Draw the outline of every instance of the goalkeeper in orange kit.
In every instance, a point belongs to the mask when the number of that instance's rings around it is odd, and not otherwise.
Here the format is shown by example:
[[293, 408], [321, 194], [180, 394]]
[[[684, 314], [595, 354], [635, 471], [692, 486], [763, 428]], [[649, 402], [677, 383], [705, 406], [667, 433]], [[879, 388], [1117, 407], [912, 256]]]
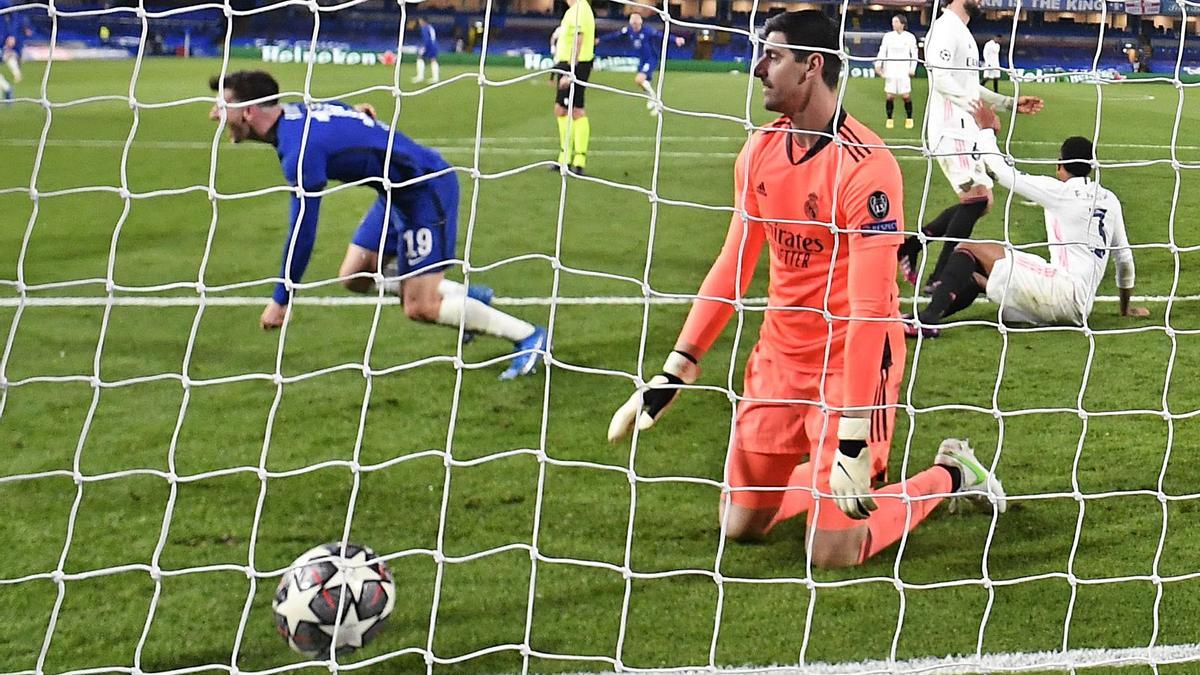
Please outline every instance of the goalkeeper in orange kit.
[[[818, 10], [777, 14], [764, 27], [767, 43], [753, 73], [762, 83], [766, 108], [782, 116], [747, 141], [735, 163], [735, 213], [722, 249], [698, 295], [733, 300], [745, 294], [764, 242], [769, 248], [769, 303], [758, 341], [747, 362], [743, 397], [738, 406], [727, 472], [731, 493], [723, 511], [727, 536], [739, 540], [759, 540], [778, 521], [807, 512], [812, 562], [821, 568], [857, 565], [886, 548], [922, 521], [945, 497], [964, 492], [976, 498], [992, 497], [1001, 511], [1006, 507], [1002, 486], [963, 440], [946, 439], [938, 450], [933, 466], [900, 483], [872, 490], [872, 481], [885, 473], [906, 349], [899, 311], [896, 252], [903, 235], [902, 178], [897, 162], [877, 135], [839, 108], [837, 86], [841, 67], [838, 26]], [[698, 380], [700, 360], [725, 327], [734, 310], [731, 302], [696, 300], [664, 368], [614, 414], [607, 435], [614, 442], [634, 429], [649, 430], [673, 401], [682, 387]], [[914, 496], [910, 506], [900, 496]]]

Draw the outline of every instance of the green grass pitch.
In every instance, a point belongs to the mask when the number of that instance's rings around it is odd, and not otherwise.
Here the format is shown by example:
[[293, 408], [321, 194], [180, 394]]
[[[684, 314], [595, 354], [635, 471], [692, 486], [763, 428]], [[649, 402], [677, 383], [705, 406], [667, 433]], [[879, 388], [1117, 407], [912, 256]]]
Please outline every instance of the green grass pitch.
[[[1119, 319], [1112, 304], [1097, 304], [1091, 327], [1129, 333], [1002, 332], [980, 323], [957, 327], [909, 354], [913, 426], [902, 413], [891, 465], [893, 478], [925, 468], [942, 436], [968, 437], [989, 460], [1002, 447], [998, 470], [1011, 494], [1024, 495], [993, 526], [990, 514], [935, 514], [906, 543], [849, 572], [806, 571], [802, 522], [786, 523], [764, 545], [719, 547], [716, 487], [662, 477], [720, 480], [733, 405], [720, 391], [688, 393], [637, 450], [604, 442], [609, 413], [630, 393], [630, 380], [587, 370], [636, 371], [645, 309], [641, 305], [559, 306], [553, 313], [552, 371], [511, 383], [496, 382], [508, 344], [482, 338], [464, 348], [461, 372], [443, 357], [410, 369], [402, 365], [457, 353], [453, 331], [408, 323], [393, 302], [376, 317], [372, 305], [299, 306], [283, 343], [256, 327], [261, 306], [116, 306], [58, 307], [13, 308], [18, 274], [30, 286], [89, 279], [93, 283], [37, 289], [32, 297], [103, 296], [105, 278], [152, 298], [196, 294], [171, 285], [202, 280], [213, 288], [275, 275], [288, 204], [280, 192], [215, 202], [208, 201], [212, 125], [205, 102], [162, 104], [210, 94], [204, 85], [220, 61], [149, 60], [131, 85], [141, 108], [110, 98], [47, 110], [27, 102], [0, 109], [0, 337], [11, 339], [0, 429], [0, 542], [0, 673], [35, 670], [59, 592], [52, 580], [76, 513], [61, 568], [71, 575], [156, 561], [162, 570], [205, 569], [156, 581], [142, 567], [68, 580], [42, 669], [47, 673], [113, 666], [158, 671], [212, 664], [262, 671], [298, 661], [274, 633], [269, 609], [275, 578], [260, 580], [238, 633], [251, 584], [238, 565], [277, 571], [310, 546], [341, 537], [353, 502], [350, 538], [383, 553], [439, 548], [446, 554], [436, 616], [430, 620], [439, 563], [424, 552], [392, 560], [400, 596], [388, 629], [353, 661], [430, 645], [441, 660], [526, 641], [533, 650], [593, 660], [529, 659], [531, 671], [568, 671], [663, 666], [751, 664], [886, 659], [954, 654], [1010, 652], [1196, 642], [1200, 609], [1199, 498], [1195, 412], [1200, 411], [1200, 312], [1196, 302], [1153, 302], [1149, 320]], [[650, 252], [649, 282], [657, 292], [692, 293], [697, 288], [726, 231], [728, 213], [676, 204], [730, 205], [731, 164], [746, 132], [738, 122], [667, 113], [658, 127], [639, 98], [591, 92], [591, 177], [657, 191], [662, 199], [650, 242], [652, 205], [645, 193], [518, 167], [553, 158], [556, 139], [547, 78], [495, 67], [483, 95], [473, 75], [401, 101], [398, 128], [469, 167], [481, 119], [481, 181], [464, 173], [460, 252], [470, 236], [471, 278], [507, 297], [638, 296], [640, 285], [592, 273], [641, 278]], [[1139, 293], [1181, 297], [1200, 293], [1200, 170], [1200, 91], [1153, 82], [1110, 85], [1026, 85], [1048, 101], [1043, 115], [1019, 119], [1012, 149], [1019, 157], [1050, 159], [1066, 135], [1099, 133], [1104, 183], [1123, 197], [1132, 242], [1162, 246], [1136, 250]], [[667, 73], [664, 101], [674, 108], [739, 116], [746, 111], [746, 75]], [[347, 240], [373, 196], [364, 188], [327, 196], [308, 282], [334, 277]], [[133, 62], [54, 64], [46, 91], [54, 102], [129, 95]], [[223, 196], [282, 185], [276, 158], [268, 146], [219, 144], [214, 186]], [[954, 199], [944, 180], [917, 151], [899, 149], [909, 227]], [[999, 204], [976, 235], [1030, 243], [1044, 238], [1041, 212], [998, 190]], [[733, 323], [706, 362], [705, 385], [735, 384], [761, 315], [747, 311], [735, 356]], [[391, 69], [320, 66], [312, 74], [314, 95], [335, 95], [391, 83]], [[917, 146], [917, 131], [883, 131], [881, 83], [855, 79], [846, 92], [846, 108], [891, 141]], [[652, 305], [647, 313], [646, 377], [659, 366], [687, 310], [683, 305]], [[434, 669], [459, 672], [519, 671], [524, 657], [515, 646]], [[89, 478], [138, 469], [190, 476], [237, 467], [253, 468], [175, 484], [147, 471], [76, 484], [69, 475], [17, 476], [74, 469]], [[447, 472], [440, 457], [421, 455], [356, 475], [345, 465], [300, 469], [355, 458], [368, 466], [448, 447], [458, 464]], [[422, 672], [424, 657], [409, 650], [366, 672]], [[347, 98], [371, 103], [389, 120], [396, 103], [385, 91]], [[603, 562], [605, 567], [538, 561], [532, 589], [530, 544], [542, 557]], [[303, 87], [303, 66], [274, 68], [288, 90]], [[32, 63], [17, 95], [36, 97], [43, 71]], [[250, 284], [211, 295], [269, 297], [269, 284]], [[545, 325], [549, 306], [528, 304], [511, 311]], [[629, 90], [630, 75], [601, 73], [596, 82]], [[640, 480], [567, 461], [634, 468]], [[979, 303], [964, 319], [994, 319], [994, 307]], [[123, 185], [143, 198], [78, 188]], [[305, 294], [349, 297], [333, 283]], [[749, 106], [756, 123], [769, 120], [755, 94]], [[58, 377], [95, 375], [111, 387]], [[626, 562], [638, 576], [628, 584], [616, 570]], [[761, 270], [751, 294], [766, 291]], [[363, 378], [363, 358], [379, 375]]]

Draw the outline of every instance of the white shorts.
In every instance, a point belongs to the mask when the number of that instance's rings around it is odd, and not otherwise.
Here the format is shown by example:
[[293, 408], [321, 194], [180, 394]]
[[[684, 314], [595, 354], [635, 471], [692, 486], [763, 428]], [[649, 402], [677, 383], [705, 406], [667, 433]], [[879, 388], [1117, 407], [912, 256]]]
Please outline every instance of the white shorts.
[[946, 134], [942, 136], [933, 147], [938, 165], [957, 193], [965, 192], [975, 185], [981, 185], [989, 189], [993, 188], [993, 182], [988, 173], [981, 155], [977, 153], [977, 141]]
[[885, 94], [894, 95], [909, 95], [911, 92], [911, 78], [907, 75], [900, 75], [902, 76], [885, 77]]
[[991, 302], [1001, 305], [1001, 318], [1004, 323], [1020, 323], [1040, 325], [1083, 325], [1086, 303], [1081, 299], [1082, 282], [1072, 274], [1036, 255], [1021, 251], [1011, 251], [1002, 259], [996, 261], [987, 282], [987, 297]]
[[994, 79], [999, 79], [1001, 76], [1001, 70], [984, 70], [983, 73], [983, 79], [987, 80]]

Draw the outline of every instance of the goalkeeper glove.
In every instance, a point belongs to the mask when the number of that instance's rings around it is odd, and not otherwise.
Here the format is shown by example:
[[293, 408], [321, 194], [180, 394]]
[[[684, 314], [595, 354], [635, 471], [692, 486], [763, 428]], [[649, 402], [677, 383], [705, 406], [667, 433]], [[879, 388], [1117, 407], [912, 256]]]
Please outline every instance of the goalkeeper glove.
[[871, 422], [869, 418], [847, 417], [843, 415], [840, 419], [838, 430], [839, 445], [830, 477], [830, 488], [838, 507], [849, 517], [859, 520], [865, 519], [878, 507], [870, 493], [871, 471], [871, 454], [866, 442], [869, 435]]
[[608, 438], [610, 442], [616, 442], [632, 431], [635, 424], [640, 431], [649, 430], [675, 400], [680, 392], [677, 386], [683, 384], [693, 384], [700, 376], [700, 368], [695, 358], [685, 352], [674, 350], [667, 358], [662, 371], [647, 382], [648, 389], [636, 391], [613, 415], [608, 430]]

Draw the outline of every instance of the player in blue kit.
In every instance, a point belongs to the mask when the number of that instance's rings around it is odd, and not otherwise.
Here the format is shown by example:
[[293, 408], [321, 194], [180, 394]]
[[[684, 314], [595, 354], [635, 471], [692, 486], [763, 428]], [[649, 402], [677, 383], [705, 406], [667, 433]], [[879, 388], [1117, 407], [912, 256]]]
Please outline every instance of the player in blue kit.
[[[663, 32], [645, 25], [641, 14], [634, 13], [629, 16], [629, 24], [620, 30], [599, 37], [597, 43], [625, 41], [629, 43], [639, 60], [638, 70], [635, 76], [635, 83], [645, 91], [650, 97], [646, 104], [652, 115], [657, 115], [657, 95], [652, 85], [653, 75], [660, 61]], [[678, 36], [673, 40], [677, 46], [682, 47], [685, 43], [684, 38]]]
[[[0, 15], [0, 57], [12, 75], [13, 83], [11, 84], [0, 74], [0, 92], [6, 100], [11, 100], [13, 96], [13, 84], [18, 84], [22, 81], [21, 62], [21, 55], [25, 38], [33, 36], [32, 28], [28, 18], [24, 12], [8, 12]], [[13, 5], [8, 0], [0, 0], [0, 11]]]
[[440, 78], [439, 65], [437, 59], [439, 52], [435, 28], [423, 17], [417, 19], [421, 43], [416, 61], [417, 73], [412, 82], [416, 83], [424, 80], [426, 62], [429, 61], [431, 74], [428, 81], [432, 83], [438, 82]]
[[[209, 79], [210, 87], [224, 99], [211, 110], [210, 118], [219, 122], [223, 114], [230, 138], [235, 144], [247, 140], [269, 143], [275, 147], [287, 182], [305, 193], [293, 197], [280, 277], [298, 284], [308, 264], [315, 240], [321, 196], [329, 181], [358, 182], [375, 190], [380, 196], [365, 217], [348, 250], [340, 272], [344, 287], [356, 292], [378, 292], [373, 280], [359, 273], [379, 270], [380, 256], [394, 255], [400, 282], [383, 290], [400, 296], [408, 318], [505, 338], [514, 342], [516, 355], [500, 379], [510, 379], [534, 372], [546, 348], [546, 330], [490, 307], [491, 290], [446, 280], [443, 273], [455, 258], [459, 186], [450, 165], [436, 152], [377, 121], [370, 106], [350, 107], [338, 102], [309, 104], [279, 103], [279, 83], [265, 71], [240, 71]], [[263, 330], [282, 327], [292, 294], [287, 283], [279, 283], [259, 321]]]

